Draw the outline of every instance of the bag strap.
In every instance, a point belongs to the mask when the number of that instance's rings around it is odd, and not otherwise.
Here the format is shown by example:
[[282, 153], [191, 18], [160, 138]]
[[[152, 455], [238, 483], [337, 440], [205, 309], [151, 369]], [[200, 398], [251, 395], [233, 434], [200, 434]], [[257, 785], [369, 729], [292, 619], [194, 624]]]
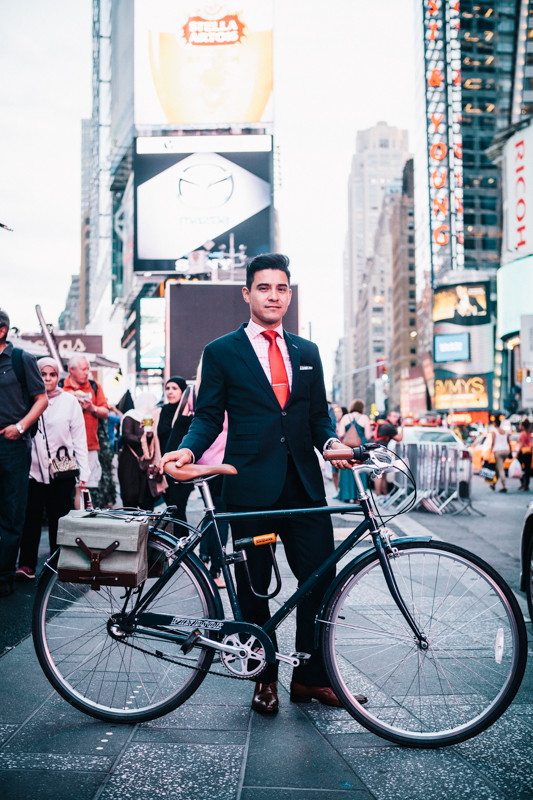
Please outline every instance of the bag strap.
[[44, 415], [45, 414], [41, 415], [40, 420], [42, 422], [43, 432], [45, 440], [49, 463], [51, 463], [51, 456], [50, 452], [49, 447], [44, 420]]

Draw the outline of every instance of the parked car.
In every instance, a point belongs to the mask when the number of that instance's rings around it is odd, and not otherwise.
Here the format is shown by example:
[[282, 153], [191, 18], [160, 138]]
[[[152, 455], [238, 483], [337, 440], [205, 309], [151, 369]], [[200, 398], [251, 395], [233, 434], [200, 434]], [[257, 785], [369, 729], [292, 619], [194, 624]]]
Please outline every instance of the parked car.
[[[491, 452], [492, 442], [492, 436], [491, 432], [483, 432], [476, 437], [471, 447], [473, 468], [474, 472], [479, 472], [482, 466], [484, 460], [488, 460], [490, 464], [495, 462], [494, 456]], [[504, 461], [504, 469], [507, 471], [513, 457], [518, 449], [518, 433], [512, 433], [510, 437], [511, 447], [511, 455]]]
[[528, 507], [522, 528], [521, 543], [521, 562], [520, 589], [526, 592], [530, 617], [533, 620], [533, 501], [531, 501]]
[[403, 437], [402, 442], [405, 444], [431, 444], [435, 443], [448, 445], [455, 444], [462, 449], [466, 449], [461, 439], [455, 432], [448, 428], [434, 426], [412, 425], [406, 425], [403, 429]]

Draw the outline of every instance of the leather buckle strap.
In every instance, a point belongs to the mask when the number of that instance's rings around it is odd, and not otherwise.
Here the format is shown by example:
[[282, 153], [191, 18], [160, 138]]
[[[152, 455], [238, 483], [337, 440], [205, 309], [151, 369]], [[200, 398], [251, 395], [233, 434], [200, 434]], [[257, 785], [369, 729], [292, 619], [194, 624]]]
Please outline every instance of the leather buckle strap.
[[104, 577], [103, 573], [101, 572], [100, 565], [101, 560], [119, 547], [119, 541], [115, 541], [102, 551], [100, 552], [92, 550], [86, 545], [80, 537], [77, 537], [75, 541], [78, 546], [90, 560], [90, 570], [91, 578], [86, 580], [91, 582], [92, 588], [98, 590], [100, 586], [98, 579]]

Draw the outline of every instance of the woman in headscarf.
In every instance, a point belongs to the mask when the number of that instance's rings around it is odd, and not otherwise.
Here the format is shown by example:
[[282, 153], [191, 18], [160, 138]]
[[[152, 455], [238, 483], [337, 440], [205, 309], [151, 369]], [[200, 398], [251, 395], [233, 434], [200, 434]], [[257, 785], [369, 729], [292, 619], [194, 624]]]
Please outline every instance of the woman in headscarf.
[[[182, 440], [188, 431], [194, 415], [195, 399], [194, 386], [188, 387], [185, 379], [180, 376], [171, 376], [165, 384], [165, 392], [168, 402], [162, 407], [158, 428], [158, 436], [161, 446], [162, 454], [178, 448]], [[187, 521], [186, 514], [186, 508], [189, 496], [195, 487], [191, 484], [181, 484], [168, 477], [168, 489], [165, 494], [165, 501], [167, 505], [176, 507], [174, 514], [175, 518]], [[175, 535], [187, 535], [187, 530], [175, 525]]]
[[157, 429], [159, 414], [156, 396], [149, 392], [143, 392], [134, 399], [134, 409], [126, 412], [122, 420], [121, 441], [118, 462], [118, 475], [123, 506], [131, 508], [141, 508], [149, 511], [153, 510], [155, 498], [161, 491], [160, 479], [155, 470], [161, 457], [158, 438], [154, 433]]
[[58, 386], [60, 367], [54, 359], [46, 357], [37, 361], [48, 395], [48, 406], [39, 420], [38, 430], [32, 441], [32, 456], [26, 514], [20, 549], [19, 566], [16, 573], [17, 579], [21, 580], [34, 578], [37, 563], [43, 513], [45, 507], [48, 519], [50, 551], [55, 552], [59, 518], [68, 514], [72, 506], [72, 498], [75, 481], [75, 463], [71, 464], [72, 470], [51, 478], [51, 460], [59, 458], [65, 463], [66, 458], [74, 458], [79, 470], [80, 483], [87, 481], [90, 474], [86, 432], [82, 409], [76, 397], [72, 394], [64, 391]]

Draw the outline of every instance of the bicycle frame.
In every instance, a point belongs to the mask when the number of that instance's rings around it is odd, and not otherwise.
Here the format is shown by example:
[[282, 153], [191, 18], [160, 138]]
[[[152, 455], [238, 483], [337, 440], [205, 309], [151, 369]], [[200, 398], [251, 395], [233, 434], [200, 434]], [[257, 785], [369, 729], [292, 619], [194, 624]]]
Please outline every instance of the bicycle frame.
[[[320, 567], [295, 591], [262, 628], [244, 621], [229, 564], [241, 561], [241, 551], [227, 556], [219, 535], [217, 522], [239, 519], [266, 519], [315, 514], [354, 513], [344, 507], [325, 506], [314, 508], [272, 510], [231, 513], [216, 513], [207, 481], [198, 482], [206, 508], [206, 513], [199, 526], [183, 545], [177, 558], [167, 571], [135, 606], [128, 617], [135, 625], [138, 632], [139, 626], [151, 629], [146, 631], [152, 637], [184, 642], [190, 637], [189, 633], [163, 631], [158, 628], [181, 624], [229, 634], [246, 628], [249, 633], [254, 633], [264, 645], [266, 660], [272, 662], [276, 660], [270, 636], [314, 586], [351, 549], [370, 531], [374, 544], [364, 555], [376, 550], [391, 595], [422, 649], [427, 649], [427, 641], [404, 603], [389, 563], [389, 556], [394, 554], [394, 548], [382, 535], [373, 513], [368, 496], [356, 467], [353, 471], [359, 493], [359, 508], [363, 511], [364, 519]], [[199, 540], [212, 525], [215, 535], [216, 545], [222, 557], [222, 568], [234, 620], [217, 621], [196, 619], [191, 620], [170, 615], [146, 613], [144, 609], [161, 590], [179, 567], [184, 558], [191, 555]], [[198, 635], [196, 642], [216, 648], [216, 643]], [[210, 575], [203, 569], [211, 584]], [[354, 559], [349, 568], [359, 559]], [[428, 537], [420, 537], [426, 542]]]

